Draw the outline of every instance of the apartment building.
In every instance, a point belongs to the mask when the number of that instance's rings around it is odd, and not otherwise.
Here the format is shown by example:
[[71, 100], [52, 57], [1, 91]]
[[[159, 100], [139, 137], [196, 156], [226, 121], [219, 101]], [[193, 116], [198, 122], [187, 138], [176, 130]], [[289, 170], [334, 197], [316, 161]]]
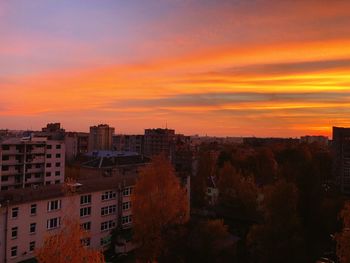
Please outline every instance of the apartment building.
[[90, 127], [89, 140], [89, 151], [102, 150], [112, 150], [112, 137], [115, 131], [115, 129], [105, 124], [101, 124], [99, 125]]
[[114, 150], [121, 151], [135, 152], [141, 155], [144, 153], [144, 135], [114, 135], [113, 138], [113, 146]]
[[134, 180], [120, 180], [120, 178], [106, 178], [103, 180], [90, 180], [82, 181], [68, 185], [64, 189], [70, 189], [69, 193], [63, 190], [62, 185], [53, 185], [42, 187], [35, 189], [15, 189], [4, 193], [0, 193], [0, 262], [13, 263], [29, 259], [34, 257], [34, 249], [42, 246], [45, 236], [57, 233], [64, 225], [67, 219], [75, 219], [79, 221], [81, 225], [88, 233], [88, 238], [83, 241], [87, 246], [96, 249], [106, 249], [111, 245], [112, 231], [117, 228], [121, 230], [130, 228], [132, 223], [131, 202], [132, 187]]
[[334, 161], [333, 170], [335, 178], [340, 187], [341, 191], [346, 194], [350, 194], [350, 128], [333, 127], [333, 148], [335, 156]]
[[15, 188], [24, 188], [42, 185], [57, 184], [64, 182], [65, 160], [65, 146], [63, 141], [49, 140], [44, 137], [31, 137], [17, 138], [11, 138], [3, 139], [0, 143], [0, 191], [9, 190]]
[[150, 157], [155, 155], [164, 154], [171, 159], [172, 156], [175, 148], [175, 130], [169, 129], [164, 129], [158, 128], [156, 129], [147, 129], [145, 130], [144, 139], [144, 153], [145, 155]]

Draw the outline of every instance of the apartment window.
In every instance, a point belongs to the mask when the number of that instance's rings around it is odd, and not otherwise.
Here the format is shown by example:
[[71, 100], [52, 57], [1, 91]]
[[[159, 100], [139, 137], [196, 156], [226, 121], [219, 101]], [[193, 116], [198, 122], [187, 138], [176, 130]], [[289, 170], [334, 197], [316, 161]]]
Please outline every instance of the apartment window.
[[26, 174], [25, 178], [26, 176], [26, 179], [31, 179], [31, 174]]
[[34, 234], [36, 231], [36, 223], [31, 223], [30, 226], [30, 234]]
[[101, 216], [112, 214], [115, 214], [116, 212], [116, 205], [112, 205], [110, 206], [102, 207], [101, 210]]
[[51, 154], [47, 154], [46, 157], [48, 159], [52, 158], [52, 155]]
[[116, 224], [115, 221], [111, 220], [110, 221], [102, 222], [101, 225], [101, 231], [106, 231], [111, 229], [115, 227]]
[[58, 167], [62, 166], [61, 165], [61, 163], [57, 162], [56, 162], [55, 166]]
[[40, 178], [41, 177], [41, 173], [35, 173], [35, 178]]
[[18, 227], [14, 227], [12, 228], [11, 229], [11, 237], [12, 239], [16, 239], [18, 235]]
[[124, 202], [122, 205], [122, 207], [123, 211], [128, 210], [131, 208], [131, 202]]
[[35, 167], [37, 168], [41, 168], [41, 165], [40, 164], [36, 164]]
[[58, 228], [60, 225], [60, 217], [56, 217], [58, 218], [52, 218], [48, 220], [47, 221], [47, 228], [48, 230]]
[[44, 183], [47, 185], [50, 185], [51, 183], [52, 182], [48, 181]]
[[123, 216], [122, 219], [122, 225], [124, 225], [128, 224], [132, 222], [132, 216], [130, 215], [126, 216]]
[[9, 150], [10, 148], [10, 146], [8, 145], [2, 145], [2, 149], [5, 150]]
[[56, 154], [56, 158], [61, 158], [61, 154]]
[[11, 257], [16, 257], [17, 255], [17, 246], [13, 246], [15, 247], [11, 247]]
[[1, 179], [2, 182], [8, 181], [8, 176], [2, 176]]
[[49, 168], [51, 167], [51, 163], [46, 163], [46, 167]]
[[55, 176], [60, 176], [60, 171], [56, 171], [55, 174]]
[[46, 148], [48, 149], [52, 149], [52, 145], [47, 145]]
[[48, 211], [60, 210], [59, 209], [61, 208], [61, 200], [56, 200], [52, 201], [49, 201], [48, 204]]
[[4, 190], [8, 190], [8, 186], [1, 186], [1, 190], [6, 191]]
[[59, 184], [60, 182], [60, 180], [55, 180], [55, 184]]
[[61, 145], [59, 143], [57, 146], [56, 144], [56, 149], [61, 149]]
[[132, 192], [132, 188], [130, 187], [126, 188], [123, 190], [123, 196], [130, 196]]
[[32, 252], [35, 250], [35, 241], [33, 241], [29, 243], [29, 251]]
[[2, 171], [9, 171], [9, 166], [5, 165], [2, 166]]
[[2, 158], [3, 161], [5, 161], [9, 160], [9, 156], [7, 155], [3, 155]]
[[19, 208], [17, 207], [13, 208], [12, 209], [12, 218], [17, 218], [19, 213]]
[[32, 215], [36, 215], [37, 209], [37, 205], [36, 204], [32, 204], [30, 210], [30, 214]]
[[103, 246], [109, 245], [111, 242], [111, 237], [109, 236], [105, 237], [100, 239], [100, 245]]
[[91, 202], [91, 195], [84, 195], [80, 197], [80, 203], [81, 205], [90, 204]]
[[86, 222], [82, 224], [81, 223], [81, 228], [86, 231], [92, 230], [91, 229], [91, 222]]
[[116, 197], [116, 192], [112, 191], [107, 191], [103, 193], [101, 197], [102, 202], [103, 201], [113, 199], [117, 198]]
[[51, 172], [46, 172], [46, 177], [50, 177], [51, 176]]
[[82, 245], [86, 247], [89, 247], [90, 245], [90, 238], [85, 238], [81, 240]]
[[80, 217], [83, 217], [91, 215], [91, 207], [84, 207], [80, 209]]

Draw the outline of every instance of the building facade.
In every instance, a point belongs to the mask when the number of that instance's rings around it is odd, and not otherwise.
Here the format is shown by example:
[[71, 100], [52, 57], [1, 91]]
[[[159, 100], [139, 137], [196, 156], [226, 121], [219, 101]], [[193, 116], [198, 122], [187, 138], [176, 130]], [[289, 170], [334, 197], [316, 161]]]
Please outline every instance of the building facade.
[[90, 127], [89, 140], [89, 151], [102, 150], [112, 150], [112, 138], [115, 131], [115, 129], [105, 124], [100, 124], [102, 125], [94, 126]]
[[130, 228], [132, 223], [131, 205], [132, 183], [122, 182], [113, 178], [107, 178], [102, 182], [84, 181], [70, 185], [71, 192], [68, 193], [62, 190], [62, 185], [54, 185], [32, 189], [16, 189], [5, 195], [0, 193], [0, 262], [11, 263], [23, 261], [34, 257], [34, 250], [42, 246], [44, 241], [47, 236], [58, 232], [65, 224], [69, 220], [77, 220], [81, 226], [88, 234], [88, 238], [83, 241], [85, 245], [92, 248], [104, 250], [110, 246], [112, 237], [112, 231], [117, 228], [121, 230]]
[[23, 138], [13, 138], [5, 139], [0, 142], [0, 191], [9, 190], [15, 188], [25, 188], [43, 185], [56, 184], [63, 183], [65, 174], [65, 146], [63, 141], [49, 140], [43, 137], [34, 137], [30, 136]]
[[333, 127], [333, 141], [334, 159], [334, 163], [333, 170], [335, 178], [340, 187], [341, 191], [346, 194], [350, 194], [350, 128]]
[[164, 129], [158, 128], [156, 129], [147, 129], [145, 130], [144, 139], [144, 154], [149, 157], [161, 154], [163, 154], [171, 158], [175, 149], [175, 130], [169, 129]]

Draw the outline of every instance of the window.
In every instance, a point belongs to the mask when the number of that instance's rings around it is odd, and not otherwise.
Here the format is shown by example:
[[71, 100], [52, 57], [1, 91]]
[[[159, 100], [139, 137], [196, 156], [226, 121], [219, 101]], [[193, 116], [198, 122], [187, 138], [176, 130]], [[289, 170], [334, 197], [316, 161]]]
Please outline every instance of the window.
[[1, 190], [8, 190], [8, 186], [1, 186]]
[[110, 221], [102, 222], [101, 225], [101, 231], [106, 231], [111, 229], [115, 227], [116, 223], [115, 225], [115, 221], [111, 220]]
[[15, 247], [11, 247], [11, 257], [16, 257], [17, 255], [17, 246], [13, 246]]
[[116, 205], [112, 205], [110, 206], [102, 207], [101, 210], [101, 216], [103, 216], [111, 214], [115, 214], [116, 212]]
[[49, 159], [53, 156], [51, 154], [47, 154], [46, 157], [48, 159]]
[[13, 208], [12, 209], [12, 218], [17, 218], [19, 213], [19, 208], [17, 207]]
[[83, 217], [91, 215], [91, 207], [84, 207], [80, 209], [80, 217]]
[[48, 230], [58, 228], [60, 225], [60, 217], [56, 217], [58, 218], [52, 218], [48, 220], [47, 221], [47, 228]]
[[5, 165], [2, 166], [2, 171], [8, 171], [9, 170], [9, 166]]
[[48, 149], [52, 149], [52, 145], [47, 145], [46, 148]]
[[30, 210], [30, 214], [32, 215], [36, 215], [37, 207], [37, 205], [36, 204], [32, 204]]
[[10, 148], [10, 146], [8, 145], [2, 145], [2, 149], [5, 150], [9, 150]]
[[35, 167], [36, 168], [41, 168], [41, 165], [40, 164], [36, 164]]
[[132, 191], [132, 188], [130, 187], [126, 188], [123, 190], [123, 196], [127, 196], [131, 195]]
[[122, 225], [124, 225], [128, 224], [132, 222], [132, 216], [130, 215], [126, 216], [123, 216], [122, 219]]
[[12, 239], [16, 239], [18, 235], [18, 227], [13, 227], [11, 230], [11, 237]]
[[89, 247], [90, 245], [90, 238], [85, 238], [81, 240], [82, 245], [86, 247]]
[[91, 202], [91, 195], [84, 195], [80, 197], [80, 203], [81, 205], [90, 204]]
[[61, 154], [56, 154], [56, 158], [61, 158]]
[[60, 176], [60, 171], [56, 171], [55, 174], [55, 176]]
[[52, 201], [49, 201], [48, 204], [48, 211], [60, 210], [59, 209], [61, 208], [61, 200], [56, 200]]
[[92, 230], [91, 229], [91, 222], [86, 222], [82, 224], [81, 223], [81, 228], [86, 231]]
[[100, 245], [103, 246], [109, 245], [111, 242], [111, 237], [109, 236], [105, 237], [100, 239]]
[[55, 184], [59, 184], [60, 182], [60, 180], [55, 180]]
[[51, 176], [51, 172], [46, 172], [46, 177], [50, 177]]
[[60, 167], [61, 164], [58, 162], [56, 162], [55, 166], [58, 167]]
[[29, 251], [32, 252], [35, 250], [35, 241], [33, 241], [29, 243]]
[[101, 197], [102, 202], [103, 201], [113, 199], [117, 198], [116, 197], [116, 192], [112, 191], [107, 191], [103, 193]]
[[122, 205], [122, 207], [123, 211], [128, 210], [131, 208], [131, 202], [124, 202]]
[[49, 168], [51, 167], [51, 163], [46, 163], [46, 167]]
[[8, 176], [2, 176], [1, 179], [2, 182], [8, 181]]
[[61, 145], [59, 143], [57, 146], [56, 144], [56, 149], [61, 149]]
[[41, 177], [41, 173], [35, 173], [35, 178], [40, 178]]
[[30, 234], [34, 234], [36, 231], [36, 223], [31, 223], [30, 226]]
[[3, 161], [5, 161], [9, 160], [9, 156], [7, 155], [3, 155], [2, 158]]
[[51, 183], [52, 182], [48, 181], [44, 183], [47, 185], [50, 185]]

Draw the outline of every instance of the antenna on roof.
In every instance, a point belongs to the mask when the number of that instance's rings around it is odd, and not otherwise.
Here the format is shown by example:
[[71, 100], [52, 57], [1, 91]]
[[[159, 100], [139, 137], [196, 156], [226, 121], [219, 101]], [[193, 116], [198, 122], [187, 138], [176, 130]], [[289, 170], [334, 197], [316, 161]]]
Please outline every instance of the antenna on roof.
[[167, 128], [167, 120], [166, 122], [166, 130]]

